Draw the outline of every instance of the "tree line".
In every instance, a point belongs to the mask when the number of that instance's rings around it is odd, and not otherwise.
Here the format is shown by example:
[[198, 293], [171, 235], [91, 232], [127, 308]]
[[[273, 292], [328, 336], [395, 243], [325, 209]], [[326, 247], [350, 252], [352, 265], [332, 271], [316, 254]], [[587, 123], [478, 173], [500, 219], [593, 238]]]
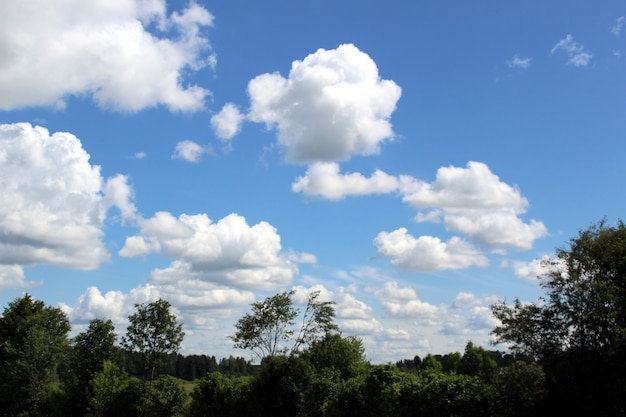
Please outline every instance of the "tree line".
[[[165, 299], [137, 307], [137, 312], [130, 316], [127, 332], [118, 343], [111, 320], [92, 319], [87, 330], [68, 340], [69, 322], [63, 312], [27, 295], [10, 303], [0, 319], [0, 416], [283, 416], [287, 417], [394, 416], [436, 417], [443, 416], [484, 416], [503, 417], [565, 415], [626, 416], [626, 228], [620, 220], [614, 228], [602, 220], [570, 240], [568, 247], [557, 250], [557, 257], [545, 263], [547, 273], [539, 280], [547, 295], [536, 302], [496, 303], [491, 310], [500, 323], [492, 330], [496, 341], [508, 345], [508, 352], [492, 351], [468, 341], [464, 351], [407, 359], [385, 365], [373, 365], [367, 360], [361, 338], [343, 336], [335, 322], [334, 302], [319, 300], [319, 292], [312, 292], [302, 313], [293, 303], [293, 291], [280, 293], [250, 305], [252, 309], [237, 322], [231, 338], [235, 347], [255, 353], [262, 362], [257, 368], [242, 359], [232, 357], [219, 361], [205, 355], [181, 356], [177, 352], [185, 334]], [[181, 378], [196, 380], [186, 385]]]

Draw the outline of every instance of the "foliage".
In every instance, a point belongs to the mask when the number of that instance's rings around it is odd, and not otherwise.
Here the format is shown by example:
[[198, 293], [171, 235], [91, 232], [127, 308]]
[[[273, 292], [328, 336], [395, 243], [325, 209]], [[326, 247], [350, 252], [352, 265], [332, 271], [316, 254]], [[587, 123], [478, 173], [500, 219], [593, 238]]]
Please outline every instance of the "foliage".
[[[319, 291], [312, 292], [309, 296], [306, 308], [300, 326], [296, 330], [294, 320], [300, 313], [298, 309], [294, 307], [292, 298], [296, 291], [291, 290], [268, 297], [262, 301], [253, 303], [251, 313], [246, 313], [235, 325], [237, 331], [231, 338], [236, 348], [251, 350], [260, 359], [289, 353], [293, 355], [299, 351], [301, 347], [309, 345], [323, 335], [339, 329], [333, 321], [335, 314], [333, 303], [329, 301], [325, 302], [319, 301]], [[287, 346], [291, 342], [291, 349]]]
[[244, 416], [249, 415], [248, 408], [248, 389], [249, 385], [247, 380], [240, 378], [234, 379], [226, 377], [218, 372], [210, 372], [198, 381], [191, 395], [191, 402], [189, 412], [189, 417], [220, 416], [227, 417]]
[[300, 415], [304, 413], [304, 395], [314, 374], [314, 369], [308, 361], [295, 356], [276, 356], [268, 357], [264, 360], [258, 373], [252, 382], [250, 388], [250, 399], [256, 406], [251, 415], [262, 416], [287, 417]]
[[72, 341], [68, 359], [62, 377], [63, 387], [69, 402], [67, 412], [71, 415], [82, 416], [87, 408], [89, 398], [92, 394], [90, 390], [90, 382], [94, 374], [103, 370], [103, 365], [106, 360], [118, 364], [120, 360], [119, 349], [115, 344], [116, 338], [114, 325], [111, 320], [94, 319], [90, 321], [87, 331], [78, 334]]
[[540, 283], [547, 293], [547, 299], [534, 303], [525, 304], [517, 299], [512, 307], [502, 303], [492, 306], [493, 315], [502, 323], [493, 330], [498, 342], [510, 343], [514, 351], [529, 355], [541, 361], [547, 377], [550, 398], [555, 409], [592, 414], [606, 414], [623, 413], [626, 408], [626, 385], [623, 378], [626, 367], [626, 227], [620, 220], [616, 227], [609, 227], [604, 220], [571, 238], [568, 248], [557, 250], [557, 259], [545, 263], [550, 270]]
[[179, 417], [184, 415], [185, 407], [187, 399], [187, 395], [181, 383], [176, 379], [170, 376], [161, 376], [155, 382], [153, 388], [146, 393], [142, 406], [142, 414], [151, 417]]
[[318, 372], [323, 372], [327, 375], [331, 373], [336, 373], [339, 380], [345, 380], [354, 376], [367, 365], [365, 358], [365, 352], [362, 340], [355, 336], [345, 338], [338, 334], [332, 334], [328, 333], [322, 338], [313, 342], [307, 351], [303, 352], [303, 357], [311, 363]]
[[67, 317], [60, 309], [46, 306], [43, 301], [35, 300], [28, 294], [13, 301], [6, 307], [0, 320], [0, 393], [0, 410], [7, 415], [17, 415], [27, 411], [32, 415], [37, 415], [39, 404], [49, 391], [50, 383], [55, 380], [58, 367], [68, 349], [68, 341], [67, 337], [70, 327]]
[[102, 371], [94, 374], [90, 383], [92, 393], [89, 403], [91, 413], [96, 417], [117, 417], [138, 415], [140, 408], [141, 394], [144, 390], [138, 383], [133, 381], [123, 369], [111, 361], [107, 360], [103, 362]]
[[141, 353], [147, 366], [150, 370], [150, 382], [154, 379], [156, 370], [162, 365], [167, 355], [178, 351], [184, 337], [182, 326], [177, 320], [175, 315], [170, 312], [171, 305], [167, 300], [160, 299], [147, 305], [141, 304], [136, 304], [137, 312], [128, 317], [130, 322], [126, 334], [122, 339], [122, 347], [128, 351]]

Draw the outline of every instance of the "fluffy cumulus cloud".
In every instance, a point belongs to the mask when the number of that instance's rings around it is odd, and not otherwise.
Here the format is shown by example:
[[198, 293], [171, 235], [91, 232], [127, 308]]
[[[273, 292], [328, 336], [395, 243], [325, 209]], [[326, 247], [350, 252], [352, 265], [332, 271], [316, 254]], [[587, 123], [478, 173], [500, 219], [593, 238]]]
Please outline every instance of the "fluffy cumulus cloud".
[[301, 192], [306, 195], [317, 196], [332, 200], [338, 200], [348, 196], [378, 194], [383, 194], [397, 191], [399, 182], [397, 178], [387, 174], [382, 171], [377, 170], [368, 178], [359, 173], [339, 174], [339, 164], [333, 162], [325, 163], [320, 162], [314, 164], [309, 167], [305, 175], [296, 179], [292, 186], [292, 190], [296, 192]]
[[139, 221], [141, 229], [139, 234], [127, 238], [125, 245], [118, 253], [122, 256], [139, 256], [154, 252], [176, 260], [167, 268], [153, 271], [153, 281], [160, 283], [174, 282], [185, 277], [242, 288], [256, 288], [273, 289], [288, 284], [297, 271], [296, 267], [281, 250], [280, 237], [274, 227], [264, 221], [250, 227], [242, 216], [231, 214], [214, 223], [205, 214], [191, 215], [184, 214], [177, 218], [166, 212], [158, 212], [152, 218]]
[[401, 228], [391, 232], [382, 232], [378, 234], [374, 241], [379, 254], [386, 257], [390, 257], [393, 265], [406, 269], [417, 271], [432, 271], [450, 269], [460, 269], [475, 266], [488, 266], [488, 260], [480, 251], [467, 242], [457, 237], [453, 237], [445, 243], [438, 238], [431, 236], [421, 236], [417, 238], [409, 234], [406, 228]]
[[104, 294], [96, 287], [88, 287], [84, 294], [81, 295], [73, 306], [63, 304], [61, 307], [68, 315], [72, 322], [87, 322], [94, 319], [99, 318], [111, 319], [114, 323], [119, 324], [126, 323], [128, 315], [132, 314], [135, 310], [135, 304], [147, 303], [159, 299], [161, 296], [159, 292], [154, 286], [148, 285], [133, 288], [128, 294], [121, 291], [109, 291]]
[[[132, 191], [128, 185], [126, 177], [119, 175], [104, 181], [101, 176], [99, 167], [90, 164], [89, 155], [82, 147], [80, 140], [70, 133], [55, 133], [51, 135], [45, 128], [32, 126], [26, 123], [0, 125], [0, 200], [0, 265], [13, 265], [22, 266], [40, 264], [51, 264], [69, 268], [90, 270], [97, 267], [110, 257], [101, 240], [103, 225], [108, 207], [117, 206], [125, 219], [134, 217], [135, 208], [132, 202]], [[13, 271], [13, 282], [22, 282]]]
[[527, 211], [528, 203], [527, 199], [523, 197], [518, 189], [503, 182], [483, 163], [471, 162], [465, 168], [455, 167], [443, 167], [438, 170], [435, 181], [430, 183], [408, 177], [401, 178], [400, 188], [404, 201], [419, 210], [428, 210], [415, 218], [419, 221], [435, 221], [441, 218], [448, 229], [463, 233], [478, 243], [495, 247], [507, 247], [518, 250], [526, 250], [531, 248], [534, 241], [546, 235], [547, 231], [543, 223], [535, 220], [525, 223], [519, 216]]
[[236, 105], [232, 103], [227, 103], [221, 110], [221, 111], [211, 117], [211, 125], [216, 135], [220, 140], [225, 141], [229, 140], [239, 133], [242, 124], [246, 116], [240, 112]]
[[592, 57], [591, 53], [585, 49], [583, 45], [574, 41], [573, 35], [569, 34], [564, 38], [562, 39], [551, 49], [551, 55], [558, 51], [565, 53], [568, 57], [568, 64], [578, 67], [587, 67], [591, 61]]
[[434, 317], [439, 310], [437, 306], [430, 304], [419, 299], [416, 292], [411, 287], [400, 288], [396, 281], [384, 283], [383, 288], [373, 290], [373, 292], [381, 301], [383, 310], [392, 316], [397, 317]]
[[213, 23], [213, 17], [206, 9], [193, 2], [184, 10], [167, 14], [165, 0], [126, 0], [85, 2], [81, 0], [25, 0], [0, 2], [0, 13], [3, 23], [0, 27], [0, 109], [8, 110], [30, 106], [64, 106], [64, 99], [68, 96], [91, 95], [100, 106], [125, 111], [134, 111], [162, 104], [175, 111], [193, 111], [202, 108], [209, 91], [196, 85], [189, 85], [183, 82], [185, 73], [216, 64], [205, 32]]
[[344, 44], [333, 50], [320, 49], [303, 60], [293, 62], [288, 79], [277, 73], [268, 73], [257, 76], [249, 82], [250, 111], [247, 116], [248, 120], [266, 124], [268, 128], [276, 128], [279, 143], [284, 151], [287, 161], [295, 163], [308, 163], [318, 161], [330, 162], [349, 159], [354, 155], [369, 155], [378, 153], [382, 142], [392, 139], [394, 135], [389, 119], [401, 94], [401, 88], [390, 80], [381, 80], [375, 62], [365, 53], [352, 44]]

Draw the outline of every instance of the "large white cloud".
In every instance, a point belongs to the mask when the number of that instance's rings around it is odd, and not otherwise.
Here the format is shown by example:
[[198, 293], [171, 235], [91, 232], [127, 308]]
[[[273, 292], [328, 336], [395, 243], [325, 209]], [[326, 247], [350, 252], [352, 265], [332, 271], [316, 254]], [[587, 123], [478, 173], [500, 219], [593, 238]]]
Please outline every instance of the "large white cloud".
[[446, 242], [441, 241], [438, 237], [426, 236], [414, 237], [409, 234], [406, 228], [401, 228], [391, 232], [380, 232], [374, 240], [374, 242], [380, 255], [392, 258], [391, 263], [402, 268], [418, 271], [432, 271], [450, 269], [459, 269], [474, 266], [488, 266], [488, 260], [480, 251], [467, 242], [457, 237], [452, 238]]
[[428, 221], [443, 220], [448, 229], [463, 233], [478, 243], [498, 247], [504, 246], [519, 250], [526, 250], [532, 247], [533, 242], [547, 234], [547, 230], [541, 222], [533, 220], [526, 224], [518, 216], [526, 212], [528, 205], [527, 199], [521, 195], [520, 190], [501, 181], [485, 164], [477, 162], [469, 162], [465, 168], [457, 167], [443, 167], [438, 170], [435, 181], [430, 183], [406, 176], [400, 178], [400, 191], [404, 195], [403, 200], [418, 210], [426, 209], [431, 211], [422, 212], [415, 218], [419, 221]]
[[63, 106], [63, 100], [70, 95], [91, 95], [100, 106], [117, 110], [134, 111], [162, 104], [175, 111], [192, 111], [202, 108], [209, 91], [196, 85], [184, 85], [183, 76], [185, 71], [197, 70], [216, 61], [204, 32], [205, 28], [212, 26], [214, 16], [194, 2], [185, 10], [167, 15], [165, 0], [127, 0], [105, 1], [61, 0], [0, 1], [0, 14], [2, 20], [0, 34], [0, 109], [9, 110], [29, 106]]
[[125, 246], [118, 252], [122, 256], [139, 256], [154, 252], [176, 259], [168, 268], [153, 271], [153, 280], [160, 283], [173, 282], [186, 277], [243, 288], [261, 288], [270, 289], [289, 284], [298, 267], [281, 252], [280, 237], [274, 227], [264, 221], [250, 227], [242, 216], [235, 214], [228, 215], [216, 223], [212, 222], [205, 214], [191, 215], [184, 214], [177, 218], [166, 212], [158, 212], [152, 218], [138, 221], [142, 229], [138, 235], [127, 238]]
[[293, 62], [288, 79], [277, 73], [268, 73], [260, 75], [250, 81], [248, 87], [251, 107], [247, 117], [251, 121], [265, 123], [268, 128], [277, 128], [279, 141], [289, 162], [300, 163], [347, 160], [354, 155], [369, 155], [378, 153], [382, 142], [393, 138], [394, 134], [389, 119], [401, 94], [401, 89], [392, 80], [381, 80], [375, 62], [366, 54], [351, 44], [344, 44], [333, 50], [320, 49], [303, 60]]
[[133, 218], [135, 209], [132, 200], [132, 191], [128, 185], [126, 177], [118, 175], [105, 182], [100, 174], [100, 168], [89, 163], [89, 154], [83, 149], [80, 140], [70, 133], [55, 133], [51, 136], [45, 128], [32, 126], [26, 123], [0, 125], [0, 202], [0, 264], [22, 266], [40, 264], [49, 264], [78, 269], [94, 269], [110, 257], [102, 242], [102, 228], [107, 209], [112, 206], [118, 206], [124, 218]]

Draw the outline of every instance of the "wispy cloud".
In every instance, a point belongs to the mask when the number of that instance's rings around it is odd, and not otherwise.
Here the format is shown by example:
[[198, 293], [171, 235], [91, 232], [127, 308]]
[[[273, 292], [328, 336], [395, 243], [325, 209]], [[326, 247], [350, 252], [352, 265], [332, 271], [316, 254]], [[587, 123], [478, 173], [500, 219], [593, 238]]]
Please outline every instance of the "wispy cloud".
[[626, 17], [624, 16], [619, 16], [621, 17], [617, 18], [615, 24], [610, 27], [610, 30], [613, 35], [617, 37], [620, 35], [624, 25], [626, 22]]
[[578, 67], [584, 67], [588, 66], [593, 55], [585, 49], [583, 45], [577, 42], [575, 42], [572, 35], [568, 34], [565, 38], [561, 39], [551, 50], [551, 55], [558, 51], [564, 51], [569, 57], [567, 63]]
[[506, 62], [508, 67], [511, 68], [516, 68], [527, 69], [530, 65], [532, 58], [528, 57], [523, 57], [525, 58], [520, 57], [516, 54], [515, 54], [512, 59], [511, 59]]

